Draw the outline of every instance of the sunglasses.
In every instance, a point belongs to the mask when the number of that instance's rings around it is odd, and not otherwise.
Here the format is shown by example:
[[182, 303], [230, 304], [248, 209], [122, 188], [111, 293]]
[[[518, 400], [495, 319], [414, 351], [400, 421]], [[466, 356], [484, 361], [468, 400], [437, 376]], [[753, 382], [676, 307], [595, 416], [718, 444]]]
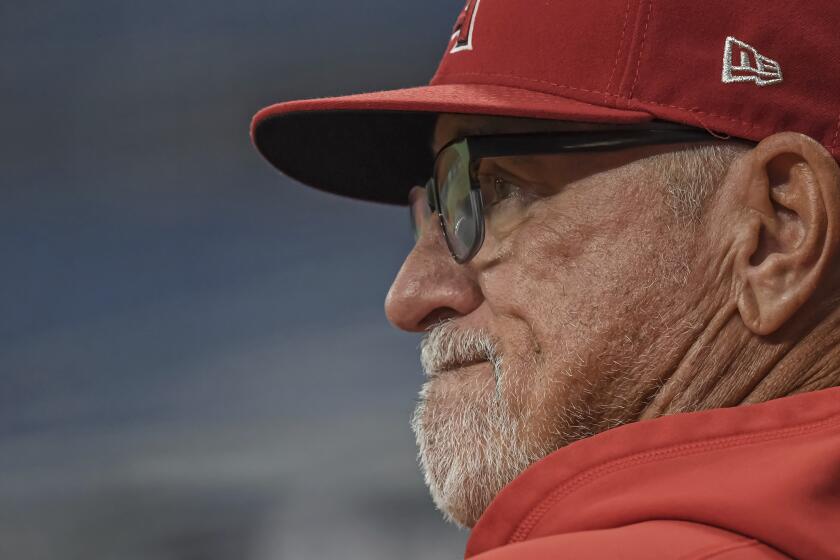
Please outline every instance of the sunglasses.
[[436, 214], [450, 253], [457, 263], [466, 264], [477, 254], [483, 244], [485, 233], [485, 206], [478, 174], [481, 159], [509, 156], [542, 155], [578, 152], [607, 151], [650, 145], [692, 142], [712, 142], [715, 138], [707, 130], [667, 123], [660, 123], [649, 128], [585, 131], [522, 133], [462, 137], [449, 142], [435, 156], [432, 176], [423, 188], [415, 187], [409, 194], [412, 227], [415, 239], [419, 239], [423, 224]]

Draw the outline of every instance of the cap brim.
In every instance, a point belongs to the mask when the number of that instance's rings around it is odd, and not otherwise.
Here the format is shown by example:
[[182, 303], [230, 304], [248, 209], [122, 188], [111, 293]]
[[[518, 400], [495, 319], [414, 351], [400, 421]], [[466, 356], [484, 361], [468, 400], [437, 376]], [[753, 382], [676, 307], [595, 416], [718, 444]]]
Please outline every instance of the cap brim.
[[285, 102], [266, 107], [254, 116], [251, 126], [252, 140], [259, 151], [272, 165], [291, 178], [318, 189], [354, 198], [396, 204], [407, 204], [407, 193], [413, 185], [423, 185], [430, 174], [433, 161], [431, 142], [437, 115], [441, 113], [457, 113], [564, 120], [582, 122], [628, 124], [650, 121], [653, 117], [649, 113], [599, 106], [550, 94], [511, 87], [481, 84], [443, 84], [338, 97]]

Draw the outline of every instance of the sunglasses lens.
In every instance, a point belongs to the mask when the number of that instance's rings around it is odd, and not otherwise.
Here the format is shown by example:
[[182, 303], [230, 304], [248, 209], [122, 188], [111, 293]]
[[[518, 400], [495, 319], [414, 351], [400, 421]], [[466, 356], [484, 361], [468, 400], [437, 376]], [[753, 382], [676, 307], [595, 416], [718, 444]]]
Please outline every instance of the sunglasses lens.
[[479, 238], [479, 227], [474, 198], [475, 194], [472, 193], [469, 172], [469, 156], [466, 143], [460, 142], [449, 147], [439, 156], [437, 182], [439, 186], [440, 210], [448, 245], [457, 261], [464, 262], [470, 257]]

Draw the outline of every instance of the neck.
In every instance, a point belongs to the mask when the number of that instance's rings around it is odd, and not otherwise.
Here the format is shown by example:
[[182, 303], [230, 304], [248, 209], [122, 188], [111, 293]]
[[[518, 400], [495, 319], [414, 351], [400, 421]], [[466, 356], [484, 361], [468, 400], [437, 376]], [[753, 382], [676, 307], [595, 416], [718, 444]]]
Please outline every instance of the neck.
[[683, 358], [650, 400], [641, 417], [648, 418], [677, 413], [758, 403], [799, 393], [840, 386], [840, 310], [834, 305], [813, 306], [802, 310], [785, 328], [770, 336], [758, 336], [749, 331], [741, 321], [736, 309], [733, 305], [720, 311], [700, 332]]

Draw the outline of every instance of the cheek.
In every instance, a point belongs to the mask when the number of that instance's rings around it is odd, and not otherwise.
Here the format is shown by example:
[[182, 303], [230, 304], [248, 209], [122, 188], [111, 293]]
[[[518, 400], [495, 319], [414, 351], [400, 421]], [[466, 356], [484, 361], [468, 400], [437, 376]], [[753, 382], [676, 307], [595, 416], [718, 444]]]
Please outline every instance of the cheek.
[[613, 284], [612, 279], [621, 267], [621, 259], [615, 259], [616, 254], [626, 253], [633, 216], [614, 207], [609, 200], [587, 205], [573, 193], [536, 204], [528, 218], [505, 241], [504, 259], [486, 274], [485, 282], [489, 301], [505, 302], [541, 316], [552, 309], [578, 300], [583, 295], [605, 284]]
[[542, 204], [511, 238], [507, 259], [487, 271], [483, 288], [489, 305], [493, 307], [494, 314], [518, 317], [521, 324], [517, 330], [530, 339], [531, 348], [539, 350], [540, 361], [551, 362], [551, 368], [571, 368], [590, 361], [586, 356], [603, 351], [602, 347], [615, 342], [605, 338], [617, 328], [636, 328], [631, 319], [650, 297], [647, 289], [656, 276], [655, 256], [659, 250], [652, 244], [651, 216], [638, 211], [638, 201], [624, 200], [589, 192], [599, 203], [586, 205], [574, 195], [556, 204]]

